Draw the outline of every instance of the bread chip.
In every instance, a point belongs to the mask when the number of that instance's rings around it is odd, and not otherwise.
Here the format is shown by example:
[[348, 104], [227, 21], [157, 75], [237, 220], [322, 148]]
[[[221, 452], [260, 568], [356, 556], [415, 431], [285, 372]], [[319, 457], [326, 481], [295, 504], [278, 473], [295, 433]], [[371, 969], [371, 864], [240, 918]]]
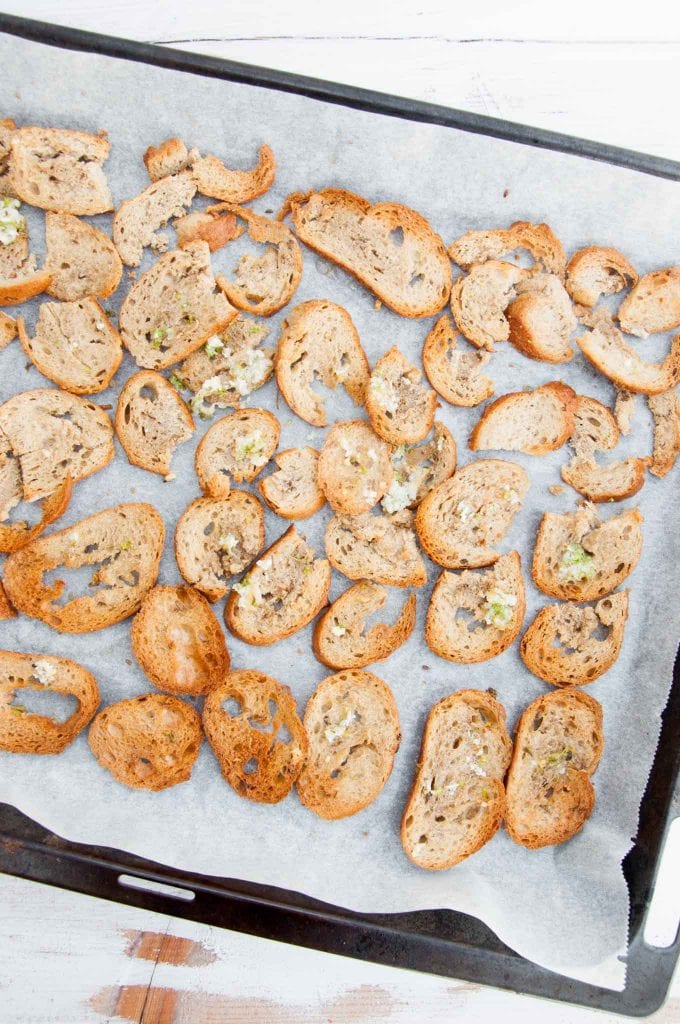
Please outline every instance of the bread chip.
[[11, 146], [12, 137], [17, 127], [16, 123], [11, 119], [7, 118], [0, 120], [0, 197], [14, 197], [14, 192], [11, 180], [10, 162]]
[[645, 275], [639, 279], [630, 293], [623, 301], [616, 315], [623, 331], [644, 338], [653, 333], [668, 331], [680, 326], [680, 267], [676, 266], [656, 271]]
[[114, 244], [107, 234], [73, 215], [47, 212], [45, 219], [45, 230], [47, 250], [44, 269], [52, 276], [47, 292], [55, 298], [71, 302], [94, 296], [104, 300], [117, 289], [122, 273], [122, 263]]
[[156, 180], [132, 199], [122, 201], [113, 218], [113, 239], [122, 260], [126, 265], [136, 267], [142, 260], [144, 248], [151, 247], [154, 252], [165, 252], [168, 247], [168, 236], [157, 232], [173, 217], [180, 217], [191, 204], [196, 192], [196, 184], [191, 173], [186, 171]]
[[631, 432], [636, 402], [636, 395], [624, 388], [616, 387], [615, 392], [614, 417], [620, 433], [627, 436]]
[[318, 461], [318, 484], [330, 505], [335, 511], [355, 515], [370, 511], [389, 489], [393, 476], [390, 446], [378, 437], [367, 423], [361, 420], [354, 420], [335, 424], [326, 437]]
[[334, 516], [327, 525], [325, 537], [326, 552], [332, 566], [351, 580], [368, 580], [376, 583], [400, 587], [421, 587], [427, 582], [427, 571], [417, 545], [412, 514], [406, 511], [393, 516], [377, 515], [369, 513], [353, 516], [339, 514]]
[[366, 409], [375, 432], [386, 441], [396, 445], [414, 443], [422, 440], [432, 428], [437, 402], [436, 393], [421, 383], [422, 372], [406, 359], [397, 347], [392, 346], [378, 361], [372, 370], [366, 396]]
[[17, 335], [17, 327], [16, 322], [11, 316], [0, 311], [0, 351], [4, 349]]
[[578, 395], [574, 418], [574, 429], [571, 441], [574, 452], [572, 460], [561, 469], [562, 479], [591, 501], [596, 502], [622, 500], [638, 492], [644, 484], [646, 467], [645, 459], [633, 457], [602, 467], [595, 458], [596, 452], [615, 449], [619, 440], [619, 430], [614, 417], [608, 409], [595, 399]]
[[418, 505], [432, 489], [452, 475], [456, 467], [456, 444], [451, 434], [443, 424], [435, 422], [432, 439], [420, 445], [400, 445], [390, 455], [394, 477], [389, 489], [381, 501], [383, 510], [389, 514], [395, 514], [406, 508], [412, 508]]
[[565, 270], [566, 258], [562, 245], [547, 224], [532, 224], [528, 222], [514, 222], [509, 229], [483, 230], [473, 230], [467, 232], [452, 243], [448, 250], [448, 254], [451, 260], [465, 270], [469, 270], [472, 265], [493, 260], [498, 260], [518, 249], [528, 250], [534, 259], [544, 270], [563, 278]]
[[288, 519], [302, 519], [307, 518], [319, 511], [325, 503], [325, 495], [319, 486], [317, 473], [319, 454], [317, 450], [309, 447], [287, 449], [276, 454], [273, 459], [279, 469], [259, 482], [258, 489], [270, 509], [282, 517]]
[[424, 371], [430, 383], [437, 393], [448, 402], [456, 406], [473, 407], [493, 395], [494, 385], [490, 378], [480, 371], [488, 363], [490, 356], [488, 352], [474, 350], [470, 352], [463, 351], [457, 346], [458, 339], [449, 316], [443, 315], [428, 334], [424, 346], [422, 355]]
[[45, 269], [36, 270], [37, 257], [30, 253], [28, 224], [24, 216], [19, 211], [20, 201], [11, 197], [5, 197], [0, 200], [0, 211], [2, 215], [2, 228], [0, 244], [0, 306], [20, 304], [45, 291], [50, 284], [51, 276]]
[[266, 325], [257, 323], [239, 314], [221, 334], [210, 337], [200, 349], [192, 353], [181, 365], [175, 379], [177, 386], [186, 385], [195, 395], [190, 402], [191, 410], [202, 419], [210, 419], [216, 408], [238, 407], [242, 399], [258, 389], [269, 380], [273, 372], [273, 350], [259, 347], [268, 335], [269, 329]]
[[508, 340], [511, 329], [505, 312], [517, 296], [516, 286], [527, 276], [527, 271], [508, 263], [492, 260], [485, 263], [472, 265], [468, 274], [455, 279], [451, 293], [451, 308], [457, 328], [467, 339], [479, 348], [495, 351], [495, 343]]
[[150, 370], [141, 370], [127, 379], [120, 393], [115, 418], [116, 434], [131, 464], [166, 477], [170, 475], [171, 460], [177, 446], [188, 440], [194, 432], [194, 424], [189, 410], [177, 391], [160, 373]]
[[182, 140], [177, 137], [173, 137], [164, 141], [157, 147], [149, 146], [142, 157], [150, 179], [156, 181], [169, 175], [177, 174], [188, 167], [191, 159], [196, 155], [194, 151], [190, 152]]
[[220, 159], [213, 155], [195, 158], [192, 163], [192, 172], [199, 192], [206, 196], [232, 204], [243, 204], [251, 201], [267, 192], [274, 185], [276, 170], [276, 161], [272, 151], [268, 145], [262, 145], [259, 150], [258, 166], [248, 171], [228, 169]]
[[280, 423], [273, 414], [263, 409], [250, 408], [237, 411], [220, 419], [207, 431], [196, 450], [195, 463], [197, 476], [202, 490], [208, 497], [223, 498], [228, 496], [232, 482], [252, 481], [264, 468], [276, 449], [280, 434]]
[[175, 220], [173, 225], [176, 232], [178, 247], [184, 248], [196, 241], [205, 241], [208, 245], [211, 252], [217, 251], [230, 241], [237, 239], [241, 233], [236, 216], [230, 212], [215, 212], [213, 207], [208, 210], [194, 211]]
[[521, 451], [527, 454], [540, 455], [560, 448], [572, 434], [577, 397], [572, 389], [558, 380], [541, 386], [530, 392], [519, 392], [503, 395], [486, 407], [470, 436], [469, 446], [471, 450], [502, 450]]
[[530, 358], [553, 363], [561, 363], [569, 360], [575, 355], [569, 339], [577, 326], [577, 320], [568, 294], [561, 280], [555, 275], [542, 273], [534, 274], [518, 283], [516, 287], [517, 297], [507, 308], [506, 315], [509, 326], [509, 340], [521, 353]]
[[29, 524], [26, 520], [8, 522], [10, 513], [24, 498], [20, 465], [10, 441], [0, 430], [0, 552], [6, 553], [16, 551], [30, 543], [51, 523], [60, 517], [66, 509], [70, 499], [72, 486], [70, 477], [66, 477], [56, 488], [43, 499], [40, 505], [41, 513], [39, 521]]
[[635, 393], [657, 394], [670, 389], [680, 382], [680, 333], [672, 340], [670, 352], [660, 364], [645, 362], [636, 350], [626, 343], [621, 334], [604, 310], [601, 315], [595, 315], [591, 321], [592, 329], [577, 339], [577, 343], [586, 357], [599, 371], [610, 379], [619, 387]]
[[673, 467], [680, 452], [680, 401], [675, 390], [648, 396], [647, 403], [654, 420], [654, 430], [653, 453], [650, 465], [650, 472], [658, 477], [664, 477]]
[[9, 601], [1, 581], [0, 582], [0, 620], [9, 620], [17, 617], [17, 613]]
[[601, 297], [612, 295], [638, 282], [638, 274], [624, 255], [616, 249], [598, 246], [589, 246], [576, 251], [567, 264], [566, 288], [574, 302], [589, 308], [594, 307]]
[[34, 127], [22, 127], [13, 132], [11, 138], [10, 172], [14, 193], [25, 202], [49, 211], [79, 215], [94, 215], [108, 212], [113, 209], [111, 196], [102, 165], [109, 158], [110, 144], [104, 135], [94, 135], [74, 130]]
[[317, 621], [313, 636], [313, 647], [316, 657], [324, 664], [333, 669], [360, 668], [375, 662], [384, 660], [407, 641], [415, 626], [416, 602], [415, 595], [409, 594], [392, 626], [379, 622], [367, 627], [367, 618], [383, 608], [387, 599], [387, 589], [371, 582], [360, 582], [350, 587], [336, 599]]

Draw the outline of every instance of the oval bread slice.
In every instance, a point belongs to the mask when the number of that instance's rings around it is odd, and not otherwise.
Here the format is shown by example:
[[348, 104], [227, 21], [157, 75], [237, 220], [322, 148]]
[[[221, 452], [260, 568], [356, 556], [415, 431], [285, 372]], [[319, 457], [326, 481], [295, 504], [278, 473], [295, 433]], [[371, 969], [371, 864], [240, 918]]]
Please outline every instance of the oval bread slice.
[[16, 225], [16, 234], [14, 240], [0, 246], [0, 306], [11, 305], [18, 305], [45, 291], [50, 284], [51, 276], [46, 270], [36, 270], [37, 257], [30, 252], [29, 241], [29, 226], [24, 216], [18, 213], [18, 200], [10, 198], [2, 200], [2, 205], [15, 210], [18, 217]]
[[307, 446], [303, 448], [286, 449], [274, 456], [274, 462], [280, 468], [259, 482], [258, 489], [270, 509], [280, 516], [287, 519], [302, 519], [307, 518], [319, 511], [325, 503], [325, 496], [318, 483], [318, 464], [319, 454], [317, 450]]
[[208, 497], [222, 498], [228, 496], [232, 482], [252, 481], [268, 463], [277, 446], [281, 428], [278, 419], [266, 409], [249, 408], [240, 410], [219, 419], [205, 434], [196, 451], [195, 464], [198, 480], [202, 490]]
[[551, 274], [534, 274], [517, 284], [516, 290], [518, 297], [507, 307], [506, 314], [509, 325], [509, 340], [521, 353], [530, 358], [553, 363], [562, 363], [570, 360], [575, 354], [569, 340], [578, 324], [569, 295], [560, 278]]
[[490, 359], [490, 353], [478, 350], [464, 351], [458, 347], [458, 337], [449, 316], [443, 315], [427, 335], [422, 354], [424, 371], [430, 383], [437, 393], [451, 404], [464, 407], [474, 407], [493, 395], [494, 387], [492, 380], [481, 371]]
[[326, 437], [319, 456], [317, 472], [318, 483], [332, 509], [352, 516], [367, 512], [382, 498], [392, 484], [393, 472], [390, 458], [391, 447], [373, 432], [368, 423], [360, 420], [354, 420], [335, 424]]
[[187, 406], [177, 391], [160, 373], [150, 370], [142, 370], [128, 378], [120, 392], [115, 419], [116, 433], [130, 463], [148, 471], [169, 477], [172, 457], [177, 446], [188, 440], [194, 432], [194, 423]]
[[156, 181], [168, 175], [175, 174], [186, 169], [192, 158], [196, 155], [194, 151], [189, 152], [184, 142], [179, 137], [172, 137], [155, 146], [149, 146], [143, 155], [143, 161], [150, 179]]
[[29, 204], [49, 211], [89, 216], [108, 212], [113, 209], [111, 195], [102, 165], [109, 158], [110, 144], [106, 136], [65, 129], [24, 126], [13, 132], [11, 138], [10, 173], [14, 194]]
[[181, 217], [190, 205], [196, 192], [196, 184], [190, 172], [184, 171], [174, 175], [164, 177], [152, 183], [139, 194], [122, 202], [114, 215], [112, 229], [114, 242], [122, 260], [128, 266], [138, 267], [143, 257], [143, 251], [148, 245], [156, 252], [166, 251], [168, 243], [167, 236], [156, 234], [173, 217]]
[[355, 669], [344, 671], [326, 678], [320, 683], [307, 704], [304, 717], [304, 724], [309, 740], [309, 754], [304, 768], [297, 782], [298, 795], [302, 803], [321, 818], [335, 820], [356, 814], [374, 801], [381, 792], [391, 773], [395, 755], [401, 739], [398, 709], [392, 693], [386, 683], [370, 672]]
[[592, 309], [602, 297], [609, 296], [637, 283], [638, 277], [637, 273], [625, 256], [616, 249], [597, 246], [590, 246], [581, 249], [574, 253], [567, 266], [566, 288], [574, 302]]
[[52, 276], [47, 294], [64, 301], [77, 301], [92, 295], [104, 300], [117, 289], [122, 273], [122, 263], [114, 244], [107, 234], [84, 221], [70, 214], [47, 212], [45, 219], [46, 256], [44, 269]]
[[668, 356], [660, 363], [649, 363], [642, 359], [636, 349], [626, 343], [621, 333], [612, 322], [606, 310], [593, 315], [591, 321], [592, 329], [577, 339], [577, 343], [588, 360], [605, 376], [611, 380], [619, 387], [634, 393], [657, 394], [671, 389], [680, 383], [680, 334], [673, 338]]
[[560, 448], [572, 433], [577, 397], [572, 389], [557, 380], [536, 388], [533, 392], [520, 392], [503, 395], [487, 406], [471, 434], [469, 444], [470, 450], [500, 450], [521, 451], [527, 454], [540, 455]]
[[508, 340], [510, 333], [510, 326], [505, 314], [506, 309], [517, 297], [516, 285], [528, 274], [525, 270], [508, 263], [490, 260], [484, 263], [472, 265], [468, 274], [455, 279], [451, 293], [451, 310], [458, 330], [475, 346], [491, 351], [495, 350], [495, 343]]
[[481, 230], [472, 230], [467, 232], [452, 243], [448, 250], [449, 258], [464, 270], [468, 270], [473, 264], [493, 260], [499, 260], [517, 250], [527, 250], [538, 264], [545, 270], [560, 277], [564, 277], [566, 258], [562, 244], [546, 223], [534, 224], [527, 222], [514, 222], [509, 229]]
[[623, 301], [616, 315], [623, 331], [644, 338], [653, 333], [668, 331], [680, 326], [680, 267], [676, 266], [648, 273], [639, 279], [629, 294]]
[[633, 457], [604, 466], [599, 465], [595, 457], [597, 452], [615, 449], [619, 441], [619, 429], [613, 414], [597, 400], [586, 396], [577, 396], [574, 414], [574, 429], [570, 440], [575, 454], [569, 463], [561, 468], [562, 479], [589, 500], [595, 502], [622, 500], [635, 494], [641, 489], [645, 481], [646, 463], [645, 459]]
[[325, 536], [326, 553], [332, 566], [351, 580], [368, 580], [376, 583], [400, 587], [421, 587], [427, 582], [427, 572], [416, 541], [412, 515], [406, 510], [392, 517], [367, 513], [356, 516], [337, 514], [328, 523]]
[[407, 641], [415, 626], [416, 602], [414, 594], [408, 596], [392, 626], [379, 622], [368, 627], [366, 619], [385, 606], [388, 594], [385, 588], [370, 582], [360, 582], [350, 587], [334, 601], [318, 620], [313, 635], [313, 646], [316, 657], [324, 664], [333, 669], [361, 668], [374, 662], [384, 660]]
[[443, 424], [435, 422], [432, 440], [417, 446], [398, 446], [391, 455], [393, 478], [391, 485], [381, 502], [384, 511], [389, 514], [395, 514], [406, 508], [412, 508], [419, 504], [430, 491], [453, 474], [456, 467], [457, 450], [455, 442], [450, 432]]
[[239, 314], [220, 335], [214, 335], [198, 350], [194, 352], [182, 363], [177, 374], [179, 382], [187, 386], [195, 394], [190, 403], [192, 411], [202, 419], [210, 419], [216, 408], [239, 407], [242, 398], [250, 394], [269, 380], [273, 372], [273, 355], [272, 350], [259, 347], [269, 334], [269, 327]]
[[372, 371], [366, 396], [366, 409], [374, 431], [387, 442], [397, 445], [417, 442], [422, 440], [432, 428], [437, 402], [436, 393], [421, 383], [422, 373], [417, 367], [410, 363], [396, 347], [392, 347], [378, 361]]

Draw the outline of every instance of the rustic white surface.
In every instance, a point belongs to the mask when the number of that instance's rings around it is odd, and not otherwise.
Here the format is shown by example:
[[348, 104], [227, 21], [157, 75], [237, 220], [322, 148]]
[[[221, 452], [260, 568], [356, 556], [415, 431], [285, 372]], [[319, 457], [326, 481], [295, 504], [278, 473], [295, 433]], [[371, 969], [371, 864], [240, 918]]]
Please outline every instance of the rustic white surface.
[[[680, 130], [674, 108], [680, 52], [680, 5], [661, 0], [645, 3], [620, 0], [616, 7], [577, 0], [565, 8], [535, 0], [473, 4], [394, 2], [387, 7], [348, 0], [338, 5], [251, 0], [243, 5], [124, 0], [25, 0], [4, 4], [4, 11], [127, 37], [164, 42], [184, 48], [416, 97], [680, 159]], [[4, 954], [0, 982], [0, 1021], [15, 1024], [94, 1024], [124, 1020], [148, 1024], [305, 1024], [331, 1021], [335, 1024], [424, 1024], [454, 1020], [575, 1024], [622, 1019], [471, 985], [302, 950], [0, 876], [0, 940]], [[676, 977], [669, 1001], [651, 1020], [673, 1024], [680, 1022], [680, 977]], [[677, 872], [669, 872], [668, 903], [678, 899]]]

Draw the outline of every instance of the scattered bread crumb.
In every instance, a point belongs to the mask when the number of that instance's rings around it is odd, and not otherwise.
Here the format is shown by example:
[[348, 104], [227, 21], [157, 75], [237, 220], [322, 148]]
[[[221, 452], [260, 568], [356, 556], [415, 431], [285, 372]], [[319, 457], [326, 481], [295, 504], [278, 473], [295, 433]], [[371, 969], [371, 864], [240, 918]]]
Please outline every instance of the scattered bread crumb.
[[564, 486], [558, 484], [554, 484], [549, 486], [549, 491], [554, 495], [561, 495], [565, 490]]

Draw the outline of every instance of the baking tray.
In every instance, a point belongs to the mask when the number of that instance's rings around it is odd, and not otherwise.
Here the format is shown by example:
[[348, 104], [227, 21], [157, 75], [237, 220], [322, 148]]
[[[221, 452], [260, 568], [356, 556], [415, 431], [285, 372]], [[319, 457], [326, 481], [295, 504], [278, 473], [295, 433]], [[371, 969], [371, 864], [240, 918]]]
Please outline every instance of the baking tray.
[[[183, 872], [120, 851], [71, 843], [53, 834], [8, 805], [0, 803], [0, 869], [6, 873], [175, 916], [365, 960], [447, 976], [634, 1016], [649, 1015], [663, 1003], [680, 950], [680, 933], [671, 946], [661, 949], [647, 946], [642, 935], [667, 828], [673, 816], [672, 805], [680, 767], [680, 656], [676, 661], [671, 692], [664, 714], [658, 748], [641, 806], [638, 834], [623, 864], [631, 905], [626, 989], [618, 993], [557, 975], [524, 959], [502, 943], [486, 925], [471, 916], [447, 910], [385, 915], [361, 915], [279, 888]], [[0, 14], [0, 31], [64, 49], [79, 50], [297, 94], [344, 106], [416, 121], [427, 122], [605, 162], [680, 182], [680, 162], [452, 109], [296, 75]]]

